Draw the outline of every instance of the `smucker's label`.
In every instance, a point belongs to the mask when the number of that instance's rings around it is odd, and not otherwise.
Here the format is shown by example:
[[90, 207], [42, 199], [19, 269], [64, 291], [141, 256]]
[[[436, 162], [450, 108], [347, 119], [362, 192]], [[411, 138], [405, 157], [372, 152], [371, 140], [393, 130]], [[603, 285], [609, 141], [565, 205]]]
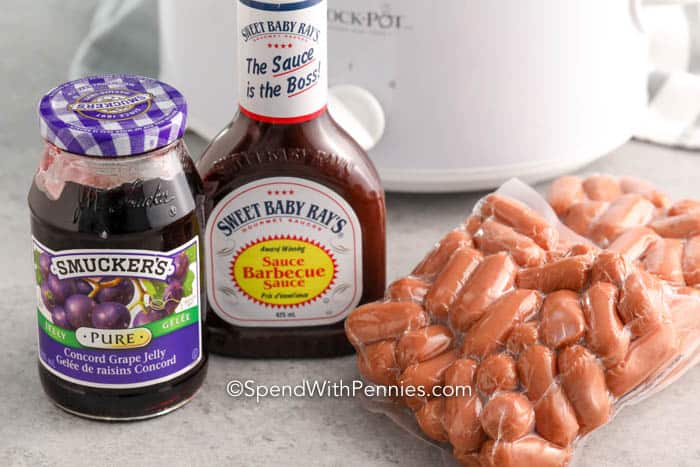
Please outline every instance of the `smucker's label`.
[[239, 85], [240, 106], [243, 113], [256, 120], [282, 124], [297, 123], [313, 119], [325, 110], [327, 103], [327, 19], [326, 0], [308, 0], [292, 2], [245, 0], [239, 0], [238, 7], [239, 29], [238, 33], [240, 78]]
[[343, 320], [358, 303], [362, 295], [362, 234], [356, 214], [342, 197], [322, 185], [302, 179], [281, 177], [266, 179], [251, 183], [233, 191], [214, 208], [207, 225], [205, 241], [209, 304], [221, 319], [241, 327], [288, 327], [328, 325]]
[[83, 95], [74, 102], [68, 105], [68, 109], [78, 113], [84, 117], [97, 120], [118, 121], [131, 119], [147, 112], [151, 107], [153, 99], [153, 95], [146, 92], [140, 92], [128, 89], [107, 89], [93, 92]]
[[198, 364], [202, 358], [199, 276], [199, 239], [195, 238], [180, 247], [168, 252], [125, 250], [83, 250], [53, 251], [34, 239], [34, 262], [37, 285], [39, 346], [39, 360], [46, 369], [62, 379], [85, 386], [100, 388], [137, 388], [165, 382], [184, 374]]

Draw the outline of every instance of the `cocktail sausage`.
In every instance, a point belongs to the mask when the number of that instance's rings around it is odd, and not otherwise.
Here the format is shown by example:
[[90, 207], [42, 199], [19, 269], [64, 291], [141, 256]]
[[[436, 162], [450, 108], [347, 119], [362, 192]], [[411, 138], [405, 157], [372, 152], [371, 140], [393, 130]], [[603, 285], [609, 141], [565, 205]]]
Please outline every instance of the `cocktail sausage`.
[[480, 319], [485, 309], [507, 291], [513, 287], [517, 268], [510, 256], [505, 253], [499, 253], [485, 258], [474, 272], [463, 288], [450, 313], [450, 321], [454, 329], [465, 331]]
[[515, 326], [508, 338], [506, 346], [508, 351], [517, 356], [530, 346], [531, 346], [537, 343], [539, 338], [538, 331], [538, 322], [533, 321], [521, 324]]
[[484, 254], [492, 254], [500, 252], [506, 252], [510, 253], [517, 264], [521, 266], [530, 267], [541, 266], [546, 260], [546, 252], [530, 238], [517, 232], [512, 228], [491, 219], [489, 219], [483, 222], [481, 230], [475, 237], [474, 241]]
[[621, 397], [632, 390], [645, 381], [657, 370], [665, 365], [677, 353], [678, 343], [677, 335], [672, 324], [668, 323], [663, 323], [631, 344], [629, 353], [625, 359], [617, 365], [609, 369], [606, 376], [608, 386], [615, 397]]
[[668, 317], [668, 309], [664, 299], [662, 284], [658, 279], [646, 272], [639, 270], [630, 274], [625, 281], [621, 294], [618, 310], [623, 321], [630, 329], [634, 336], [640, 336], [644, 335]]
[[481, 393], [490, 396], [498, 391], [512, 391], [516, 389], [518, 384], [516, 365], [512, 357], [504, 353], [492, 355], [486, 358], [477, 369], [476, 376], [476, 386]]
[[683, 255], [683, 264], [684, 280], [688, 286], [694, 286], [700, 284], [700, 236], [696, 236], [689, 239], [686, 243]]
[[445, 386], [473, 386], [478, 366], [477, 362], [471, 359], [465, 358], [460, 358], [453, 363], [447, 370], [445, 374]]
[[628, 263], [620, 253], [605, 250], [599, 254], [593, 264], [591, 276], [591, 280], [593, 284], [600, 282], [605, 282], [613, 284], [619, 287], [622, 287], [627, 276], [628, 272]]
[[416, 419], [424, 434], [429, 438], [438, 442], [444, 442], [448, 440], [447, 434], [443, 426], [444, 415], [445, 411], [445, 398], [436, 398], [426, 402], [416, 413]]
[[461, 451], [455, 448], [453, 451], [453, 455], [456, 461], [463, 467], [483, 467], [479, 459], [479, 453], [474, 451], [464, 452], [466, 451]]
[[630, 264], [643, 256], [651, 246], [655, 242], [660, 238], [654, 231], [647, 227], [636, 227], [628, 230], [622, 234], [609, 246], [608, 250], [612, 252], [618, 253]]
[[650, 227], [663, 237], [672, 238], [687, 238], [700, 235], [700, 211], [694, 210], [689, 213], [657, 220], [651, 223]]
[[506, 295], [491, 305], [485, 312], [481, 319], [465, 333], [462, 354], [470, 356], [476, 356], [482, 358], [495, 351], [500, 347], [505, 345], [506, 339], [514, 327], [518, 324], [525, 321], [539, 310], [542, 299], [538, 292], [530, 290], [518, 289]]
[[620, 178], [620, 184], [624, 193], [637, 193], [642, 195], [654, 204], [658, 208], [665, 208], [671, 203], [667, 195], [657, 190], [655, 186], [649, 182], [635, 177], [624, 176]]
[[402, 370], [414, 364], [429, 360], [440, 355], [450, 348], [453, 340], [453, 335], [448, 327], [440, 325], [435, 325], [407, 332], [400, 338], [396, 350], [396, 357], [398, 365]]
[[467, 233], [473, 238], [481, 227], [483, 220], [482, 216], [473, 215], [466, 219], [465, 226], [464, 226]]
[[535, 419], [535, 423], [536, 431], [545, 439], [559, 446], [566, 447], [570, 445], [576, 438], [580, 429], [575, 412], [560, 386], [555, 383], [550, 388], [538, 401], [534, 403]]
[[421, 279], [414, 277], [405, 277], [394, 282], [387, 288], [386, 298], [393, 301], [422, 303], [429, 288], [429, 284]]
[[577, 256], [562, 259], [542, 266], [522, 270], [518, 273], [516, 281], [519, 287], [536, 290], [540, 290], [547, 293], [562, 289], [579, 290], [584, 286], [589, 276], [592, 261], [590, 257], [586, 256]]
[[643, 263], [647, 271], [668, 282], [673, 285], [681, 286], [685, 284], [683, 269], [683, 250], [684, 246], [682, 241], [678, 239], [670, 239], [660, 238], [655, 241], [649, 249], [644, 258]]
[[700, 211], [700, 200], [688, 199], [682, 199], [672, 205], [668, 212], [668, 216], [672, 217], [691, 213], [696, 211]]
[[578, 433], [579, 427], [574, 411], [556, 380], [556, 358], [554, 354], [549, 348], [539, 345], [530, 347], [521, 354], [518, 363], [518, 372], [527, 396], [534, 404], [537, 432], [546, 439], [561, 446], [568, 446]]
[[564, 223], [571, 229], [578, 234], [582, 236], [588, 236], [592, 226], [597, 218], [605, 212], [609, 203], [601, 201], [585, 201], [576, 204], [571, 207], [564, 219]]
[[365, 305], [355, 310], [348, 318], [345, 325], [347, 335], [350, 341], [356, 347], [391, 338], [397, 338], [407, 331], [425, 327], [429, 321], [428, 315], [420, 305], [413, 303], [387, 302], [385, 303], [374, 303]]
[[608, 208], [595, 222], [591, 229], [590, 238], [599, 245], [607, 245], [615, 240], [621, 233], [630, 228], [645, 225], [651, 221], [654, 215], [655, 209], [654, 205], [642, 196], [637, 194], [626, 194], [614, 201]]
[[399, 369], [395, 357], [396, 342], [393, 340], [385, 340], [368, 345], [358, 353], [358, 369], [363, 376], [373, 383], [387, 386], [396, 385]]
[[[464, 453], [474, 452], [478, 450], [485, 436], [481, 426], [480, 416], [482, 411], [482, 403], [474, 391], [470, 394], [464, 394], [445, 398], [445, 414], [444, 421], [449, 440], [455, 450]], [[477, 365], [475, 361], [468, 359], [459, 359], [445, 372], [445, 386], [469, 388], [473, 387], [475, 374]]]
[[558, 365], [562, 386], [577, 415], [578, 422], [584, 434], [606, 423], [611, 415], [612, 406], [606, 384], [604, 369], [592, 353], [582, 346], [574, 345], [561, 351], [558, 357]]
[[404, 399], [408, 406], [414, 409], [419, 408], [425, 400], [432, 398], [432, 392], [435, 387], [443, 384], [446, 371], [458, 357], [457, 351], [452, 350], [430, 360], [412, 365], [405, 369], [399, 378], [399, 385], [403, 388], [404, 392], [411, 391], [416, 391], [420, 388], [423, 388], [425, 392], [425, 398], [419, 394], [413, 395], [408, 394]]
[[469, 247], [473, 246], [472, 237], [462, 230], [457, 229], [450, 232], [444, 237], [439, 242], [433, 250], [413, 271], [413, 275], [418, 276], [423, 276], [432, 277], [439, 273], [449, 260], [456, 249], [463, 247]]
[[567, 465], [572, 455], [571, 448], [561, 448], [550, 443], [536, 435], [529, 435], [512, 443], [490, 440], [484, 443], [480, 452], [480, 461], [483, 467], [563, 467]]
[[555, 382], [556, 372], [556, 358], [551, 349], [541, 345], [533, 345], [523, 351], [519, 357], [517, 364], [518, 374], [527, 396], [530, 400], [535, 402], [541, 399], [552, 386]]
[[539, 333], [545, 345], [555, 349], [576, 343], [585, 334], [585, 321], [580, 302], [580, 297], [578, 293], [568, 290], [562, 290], [549, 294], [544, 301], [542, 309]]
[[617, 287], [609, 283], [600, 282], [595, 284], [584, 294], [583, 307], [585, 318], [588, 325], [588, 330], [586, 334], [586, 342], [589, 348], [601, 358], [606, 367], [613, 366], [626, 357], [630, 342], [630, 333], [623, 325], [617, 313], [617, 306], [619, 293]]
[[566, 256], [568, 257], [575, 256], [587, 256], [593, 258], [600, 251], [598, 247], [592, 244], [576, 244], [571, 247], [568, 252]]
[[447, 264], [438, 275], [434, 283], [425, 296], [425, 306], [427, 311], [437, 320], [442, 322], [446, 321], [449, 308], [457, 298], [457, 294], [462, 288], [483, 258], [482, 254], [476, 250], [468, 247], [463, 247], [456, 250], [451, 257]]
[[492, 439], [502, 441], [511, 442], [521, 438], [533, 430], [535, 421], [534, 412], [532, 405], [528, 399], [520, 393], [512, 392], [503, 392], [496, 395], [487, 402], [481, 414], [481, 421], [483, 429]]
[[619, 198], [623, 193], [619, 181], [613, 177], [608, 175], [593, 175], [584, 180], [583, 187], [587, 195], [591, 200], [598, 201], [613, 201]]
[[516, 200], [496, 194], [493, 194], [486, 197], [481, 207], [481, 212], [484, 217], [493, 217], [500, 222], [511, 227], [517, 232], [534, 240], [537, 245], [546, 250], [550, 250], [554, 248], [558, 241], [558, 233], [550, 223], [545, 220], [542, 216], [526, 205]]
[[564, 176], [554, 181], [550, 189], [548, 199], [550, 204], [558, 216], [562, 217], [566, 215], [569, 209], [574, 205], [585, 200], [586, 196], [583, 186], [582, 180], [578, 177], [574, 176]]

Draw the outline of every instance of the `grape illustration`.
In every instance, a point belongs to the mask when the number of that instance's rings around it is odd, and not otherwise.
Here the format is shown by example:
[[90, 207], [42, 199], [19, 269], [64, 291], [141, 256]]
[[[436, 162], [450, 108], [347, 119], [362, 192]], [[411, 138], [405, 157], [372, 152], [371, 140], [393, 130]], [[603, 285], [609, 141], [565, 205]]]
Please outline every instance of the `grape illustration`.
[[189, 265], [189, 260], [186, 253], [184, 251], [174, 258], [173, 262], [174, 266], [174, 270], [173, 274], [168, 279], [173, 279], [182, 282], [186, 275], [188, 271]]
[[43, 282], [40, 287], [40, 293], [42, 301], [48, 310], [52, 310], [56, 305], [53, 294], [50, 290], [47, 282]]
[[142, 311], [138, 313], [135, 317], [133, 322], [132, 327], [140, 327], [151, 323], [159, 320], [165, 317], [165, 316], [162, 310], [154, 310], [149, 308], [148, 311]]
[[45, 279], [47, 278], [50, 272], [50, 268], [51, 260], [50, 256], [44, 252], [39, 255], [39, 267], [42, 278]]
[[162, 300], [163, 302], [163, 310], [166, 315], [170, 315], [174, 313], [175, 310], [178, 306], [183, 296], [183, 290], [182, 286], [179, 281], [174, 281], [168, 285], [164, 292]]
[[53, 296], [53, 300], [56, 305], [63, 305], [68, 297], [76, 293], [76, 286], [74, 281], [69, 279], [61, 280], [56, 276], [52, 274], [49, 274], [46, 282], [50, 291]]
[[66, 312], [63, 306], [56, 306], [51, 313], [53, 323], [58, 326], [64, 329], [75, 330], [68, 321]]
[[95, 307], [95, 301], [84, 295], [76, 295], [69, 296], [65, 301], [64, 307], [67, 319], [71, 326], [75, 329], [82, 327], [92, 327], [92, 314]]
[[[133, 299], [135, 290], [133, 283], [127, 279], [120, 279], [117, 284], [111, 287], [104, 287], [96, 294], [95, 299], [98, 303], [116, 302], [127, 306]], [[116, 281], [112, 278], [105, 278], [100, 281], [100, 285]]]
[[113, 302], [104, 302], [97, 305], [92, 312], [92, 324], [94, 328], [101, 329], [128, 329], [131, 319], [130, 313], [126, 306], [121, 303]]
[[82, 295], [88, 295], [92, 292], [93, 288], [91, 284], [85, 280], [81, 279], [76, 281], [76, 293]]

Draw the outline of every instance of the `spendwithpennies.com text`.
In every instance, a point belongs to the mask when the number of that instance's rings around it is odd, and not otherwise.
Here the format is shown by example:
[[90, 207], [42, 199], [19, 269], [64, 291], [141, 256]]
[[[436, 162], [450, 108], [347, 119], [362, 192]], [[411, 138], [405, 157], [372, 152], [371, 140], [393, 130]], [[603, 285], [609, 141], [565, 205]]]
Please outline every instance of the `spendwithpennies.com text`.
[[360, 380], [343, 381], [313, 380], [304, 380], [296, 384], [262, 384], [252, 380], [230, 380], [226, 386], [226, 391], [229, 396], [239, 399], [255, 399], [257, 404], [266, 398], [333, 398], [333, 399], [362, 397], [369, 398], [395, 399], [400, 398], [426, 398], [463, 396], [470, 397], [472, 393], [472, 386], [436, 386], [429, 389], [423, 386], [378, 386], [367, 384]]

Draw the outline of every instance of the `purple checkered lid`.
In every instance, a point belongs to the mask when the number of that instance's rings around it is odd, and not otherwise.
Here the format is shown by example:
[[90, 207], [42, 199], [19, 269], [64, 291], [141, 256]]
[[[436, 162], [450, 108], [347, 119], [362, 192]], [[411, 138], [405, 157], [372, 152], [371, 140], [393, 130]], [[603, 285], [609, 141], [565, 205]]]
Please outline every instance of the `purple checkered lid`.
[[107, 74], [82, 78], [59, 86], [45, 95], [40, 102], [39, 111], [42, 136], [49, 142], [64, 150], [76, 154], [108, 157], [137, 155], [163, 147], [181, 138], [186, 128], [187, 106], [183, 95], [170, 85], [150, 78], [118, 74]]

